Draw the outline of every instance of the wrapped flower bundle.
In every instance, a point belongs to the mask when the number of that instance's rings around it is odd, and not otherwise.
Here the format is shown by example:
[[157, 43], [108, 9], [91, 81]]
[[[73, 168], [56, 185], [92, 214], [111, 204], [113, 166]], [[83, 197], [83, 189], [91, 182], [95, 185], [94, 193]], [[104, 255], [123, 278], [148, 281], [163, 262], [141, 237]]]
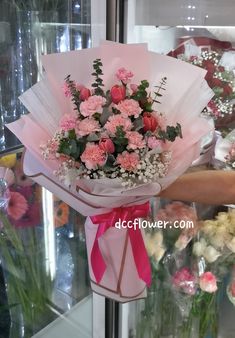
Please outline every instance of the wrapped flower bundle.
[[89, 216], [85, 225], [91, 282], [93, 290], [120, 301], [143, 297], [145, 293], [145, 286], [151, 283], [151, 272], [140, 229], [121, 227], [117, 229], [114, 225], [119, 221], [129, 225], [136, 219], [147, 216], [149, 209], [148, 199], [157, 194], [169, 185], [190, 166], [199, 155], [201, 137], [209, 132], [210, 128], [200, 117], [200, 113], [213, 95], [204, 79], [206, 71], [177, 60], [148, 51], [145, 45], [124, 45], [106, 42], [99, 47], [79, 51], [43, 56], [43, 63], [46, 73], [45, 78], [23, 94], [20, 99], [31, 113], [7, 126], [25, 145], [24, 167], [25, 173], [50, 190], [83, 215]]
[[181, 44], [173, 51], [168, 54], [197, 66], [204, 68], [207, 72], [206, 79], [209, 85], [212, 89], [214, 93], [214, 97], [212, 99], [204, 109], [202, 113], [206, 116], [210, 116], [216, 119], [232, 115], [234, 107], [233, 101], [235, 97], [234, 89], [235, 83], [235, 79], [233, 70], [235, 66], [234, 59], [234, 52], [228, 51], [229, 45], [228, 43], [224, 43], [220, 41], [211, 39], [193, 38], [195, 39], [189, 39]]

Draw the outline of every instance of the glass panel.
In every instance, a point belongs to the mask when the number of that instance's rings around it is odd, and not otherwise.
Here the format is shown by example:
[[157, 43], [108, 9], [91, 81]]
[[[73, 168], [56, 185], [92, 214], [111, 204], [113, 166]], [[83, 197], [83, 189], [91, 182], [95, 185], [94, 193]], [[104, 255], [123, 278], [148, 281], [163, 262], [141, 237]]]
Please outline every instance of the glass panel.
[[[5, 338], [27, 338], [36, 334], [36, 337], [53, 337], [57, 332], [57, 337], [61, 337], [70, 331], [70, 337], [92, 337], [92, 301], [87, 261], [84, 228], [84, 217], [79, 214], [44, 188], [41, 187], [25, 176], [21, 170], [20, 155], [7, 155], [15, 165], [12, 168], [16, 178], [10, 176], [9, 171], [7, 175], [10, 184], [10, 196], [4, 196], [11, 198], [5, 212], [1, 208], [0, 217], [1, 223], [0, 246], [0, 272], [1, 278], [0, 283], [3, 296], [0, 301], [0, 324], [1, 334]], [[36, 333], [53, 321], [50, 326], [40, 333]], [[1, 207], [5, 200], [1, 199]], [[3, 192], [3, 184], [0, 191]], [[65, 318], [61, 315], [65, 314]]]
[[[220, 105], [219, 110], [221, 114], [220, 118], [213, 116], [216, 128], [224, 135], [235, 126], [234, 94], [235, 90], [234, 80], [235, 60], [234, 48], [235, 44], [235, 23], [234, 18], [235, 2], [231, 0], [226, 0], [222, 2], [218, 0], [177, 0], [173, 1], [167, 0], [128, 0], [126, 7], [126, 25], [125, 30], [127, 43], [147, 43], [150, 50], [163, 54], [168, 54], [192, 63], [195, 56], [203, 58], [201, 64], [197, 64], [197, 57], [195, 63], [208, 71], [206, 79], [215, 93], [214, 102], [219, 98], [225, 106], [225, 111]], [[175, 295], [170, 294], [171, 280], [164, 284], [162, 280], [163, 274], [162, 268], [166, 268], [166, 262], [153, 271], [153, 276], [157, 278], [148, 293], [147, 299], [130, 303], [128, 306], [122, 306], [128, 319], [125, 321], [130, 337], [134, 338], [167, 337], [192, 338], [205, 337], [235, 337], [235, 326], [233, 318], [235, 314], [234, 299], [231, 295], [234, 277], [229, 285], [229, 280], [232, 268], [223, 261], [220, 265], [225, 275], [219, 276], [217, 297], [211, 300], [210, 309], [204, 314], [206, 318], [212, 314], [210, 331], [206, 334], [200, 335], [199, 332], [202, 328], [199, 322], [194, 320], [190, 322], [183, 321], [183, 325], [179, 326], [183, 313], [177, 313]], [[217, 211], [212, 207], [200, 205], [196, 207], [199, 219], [215, 219], [215, 215], [222, 210], [225, 215], [229, 212], [227, 207], [219, 207]], [[184, 303], [178, 298], [178, 305], [185, 305], [181, 308], [186, 308], [187, 299], [184, 297]], [[224, 87], [231, 93], [225, 96]], [[214, 145], [211, 138], [210, 142], [212, 149]], [[203, 309], [201, 309], [201, 319], [203, 319]], [[226, 257], [223, 252], [221, 260]], [[226, 289], [230, 299], [231, 303], [226, 294]], [[227, 105], [231, 103], [231, 110]]]
[[[97, 44], [97, 40], [105, 38], [105, 10], [104, 1], [100, 2], [99, 7], [89, 0], [70, 0], [64, 1], [60, 0], [26, 1], [17, 0], [13, 1], [1, 0], [0, 3], [0, 151], [9, 151], [12, 147], [19, 146], [19, 142], [15, 138], [6, 128], [4, 131], [4, 124], [15, 120], [27, 112], [17, 97], [30, 87], [40, 79], [43, 73], [41, 62], [41, 55], [51, 53], [62, 52], [90, 47]], [[92, 29], [91, 20], [91, 14], [95, 27]]]

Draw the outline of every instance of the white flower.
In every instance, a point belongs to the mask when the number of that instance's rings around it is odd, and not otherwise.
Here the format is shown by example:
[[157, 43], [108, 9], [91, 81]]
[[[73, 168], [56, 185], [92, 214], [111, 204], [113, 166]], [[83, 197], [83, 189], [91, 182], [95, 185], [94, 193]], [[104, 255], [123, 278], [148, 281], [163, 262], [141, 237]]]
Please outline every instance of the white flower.
[[220, 235], [217, 233], [216, 235], [211, 237], [210, 240], [211, 244], [215, 247], [218, 248], [223, 249], [223, 248], [225, 244], [225, 233], [223, 236], [222, 234]]
[[153, 236], [153, 240], [156, 246], [157, 245], [162, 245], [163, 243], [163, 236], [162, 231], [159, 231], [155, 232]]
[[203, 224], [202, 229], [201, 229], [205, 234], [209, 234], [209, 235], [213, 233], [215, 231], [216, 223], [215, 221], [207, 220], [208, 221], [204, 221]]
[[68, 169], [64, 176], [63, 180], [63, 184], [64, 183], [66, 187], [70, 187], [75, 181], [77, 177], [77, 169], [73, 168], [69, 169]]
[[187, 244], [189, 243], [192, 238], [193, 237], [190, 237], [185, 234], [181, 234], [175, 243], [175, 248], [179, 250], [180, 251], [181, 251], [186, 248]]
[[154, 257], [158, 263], [160, 260], [161, 260], [166, 250], [165, 247], [161, 246], [157, 246], [159, 247], [156, 247], [156, 249], [154, 253]]
[[234, 254], [235, 252], [235, 237], [233, 237], [231, 241], [226, 242], [226, 245], [230, 251], [231, 250]]
[[216, 215], [216, 219], [223, 222], [228, 220], [228, 213], [226, 212], [219, 212], [217, 216]]
[[206, 243], [204, 239], [202, 239], [199, 241], [194, 243], [193, 248], [193, 254], [198, 257], [203, 256], [204, 251], [206, 247]]
[[220, 252], [216, 250], [213, 246], [207, 246], [204, 251], [203, 254], [204, 257], [208, 263], [212, 263], [216, 261], [217, 259], [221, 254]]

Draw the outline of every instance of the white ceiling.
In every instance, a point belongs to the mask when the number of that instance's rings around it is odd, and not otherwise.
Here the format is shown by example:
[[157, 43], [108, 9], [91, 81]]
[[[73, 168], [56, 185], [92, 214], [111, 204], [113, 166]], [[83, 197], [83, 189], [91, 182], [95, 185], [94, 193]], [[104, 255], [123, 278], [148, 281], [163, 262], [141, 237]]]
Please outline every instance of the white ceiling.
[[216, 26], [235, 26], [235, 0], [136, 0], [136, 25], [172, 26], [185, 25]]

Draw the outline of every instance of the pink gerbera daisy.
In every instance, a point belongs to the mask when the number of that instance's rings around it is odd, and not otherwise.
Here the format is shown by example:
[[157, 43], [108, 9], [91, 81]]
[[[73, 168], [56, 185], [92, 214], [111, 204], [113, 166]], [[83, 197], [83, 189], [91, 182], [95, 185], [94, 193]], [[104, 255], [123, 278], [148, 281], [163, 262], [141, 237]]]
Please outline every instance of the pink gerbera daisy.
[[7, 212], [9, 216], [13, 218], [14, 220], [18, 220], [24, 215], [28, 208], [28, 204], [24, 196], [18, 192], [10, 192], [10, 198], [9, 203], [7, 208]]

